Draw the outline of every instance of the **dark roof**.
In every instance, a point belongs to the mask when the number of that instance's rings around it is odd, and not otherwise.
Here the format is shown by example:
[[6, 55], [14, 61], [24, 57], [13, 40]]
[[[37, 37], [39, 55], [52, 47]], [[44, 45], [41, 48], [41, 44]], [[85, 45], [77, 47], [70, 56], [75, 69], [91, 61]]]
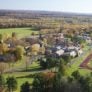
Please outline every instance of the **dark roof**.
[[4, 55], [0, 55], [0, 61], [6, 61], [6, 57]]
[[4, 62], [11, 61], [14, 59], [14, 55], [12, 54], [9, 54], [5, 55], [0, 55], [0, 62]]

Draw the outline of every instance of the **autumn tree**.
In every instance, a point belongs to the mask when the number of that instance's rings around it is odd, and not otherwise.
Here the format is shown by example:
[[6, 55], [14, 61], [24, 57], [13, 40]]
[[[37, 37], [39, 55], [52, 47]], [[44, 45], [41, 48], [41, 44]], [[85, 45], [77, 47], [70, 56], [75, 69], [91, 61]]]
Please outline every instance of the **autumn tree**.
[[17, 46], [14, 53], [15, 53], [16, 58], [17, 60], [21, 60], [23, 56], [24, 50], [21, 46]]
[[2, 62], [0, 64], [0, 72], [1, 76], [6, 69], [7, 68], [7, 64]]
[[39, 53], [40, 49], [40, 44], [33, 44], [31, 47], [31, 52], [33, 55], [37, 55]]
[[32, 88], [33, 92], [52, 92], [53, 82], [53, 81], [55, 74], [51, 72], [46, 72], [48, 73], [41, 73], [36, 75], [33, 82], [32, 86], [34, 86]]
[[16, 32], [12, 32], [12, 38], [14, 41], [17, 40], [17, 36]]
[[3, 39], [3, 35], [1, 33], [0, 35], [0, 41], [4, 40]]

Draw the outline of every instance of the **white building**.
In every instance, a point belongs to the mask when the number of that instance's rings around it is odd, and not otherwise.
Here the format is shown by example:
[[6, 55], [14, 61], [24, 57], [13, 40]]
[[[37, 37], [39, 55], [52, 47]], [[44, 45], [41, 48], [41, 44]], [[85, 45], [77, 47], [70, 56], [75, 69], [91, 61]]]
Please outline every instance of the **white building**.
[[62, 49], [58, 50], [57, 49], [56, 53], [59, 57], [60, 56], [64, 54], [64, 50]]

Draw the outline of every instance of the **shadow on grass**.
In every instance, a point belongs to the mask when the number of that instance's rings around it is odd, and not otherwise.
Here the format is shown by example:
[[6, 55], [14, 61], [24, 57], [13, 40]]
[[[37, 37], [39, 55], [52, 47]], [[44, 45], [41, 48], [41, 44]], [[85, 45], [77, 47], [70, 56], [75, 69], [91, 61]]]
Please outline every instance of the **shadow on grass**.
[[26, 78], [34, 78], [35, 76], [35, 74], [29, 74], [29, 75], [16, 77], [17, 79]]
[[40, 72], [36, 72], [36, 73], [26, 75], [22, 76], [24, 75], [16, 77], [17, 79], [28, 78], [33, 78], [37, 75], [41, 73]]
[[39, 31], [41, 29], [33, 28], [29, 28], [26, 30], [35, 31]]
[[39, 67], [34, 67], [36, 68], [27, 69], [21, 70], [18, 72], [35, 72], [43, 70], [43, 69]]
[[[30, 74], [22, 76], [16, 77], [17, 79], [24, 78], [33, 78], [42, 71], [45, 71], [41, 68], [37, 67], [37, 68], [30, 69], [19, 71], [20, 72], [29, 72], [32, 74]], [[30, 72], [36, 72], [34, 73], [33, 73]]]

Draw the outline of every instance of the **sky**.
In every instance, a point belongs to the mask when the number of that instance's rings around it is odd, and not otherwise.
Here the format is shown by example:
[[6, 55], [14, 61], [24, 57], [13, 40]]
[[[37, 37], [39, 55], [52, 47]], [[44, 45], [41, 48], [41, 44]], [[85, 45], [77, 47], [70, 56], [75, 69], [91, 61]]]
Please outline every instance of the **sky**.
[[84, 13], [91, 13], [92, 15], [92, 0], [0, 0], [0, 9], [4, 9], [17, 10], [39, 10], [50, 11], [54, 11], [69, 12]]

